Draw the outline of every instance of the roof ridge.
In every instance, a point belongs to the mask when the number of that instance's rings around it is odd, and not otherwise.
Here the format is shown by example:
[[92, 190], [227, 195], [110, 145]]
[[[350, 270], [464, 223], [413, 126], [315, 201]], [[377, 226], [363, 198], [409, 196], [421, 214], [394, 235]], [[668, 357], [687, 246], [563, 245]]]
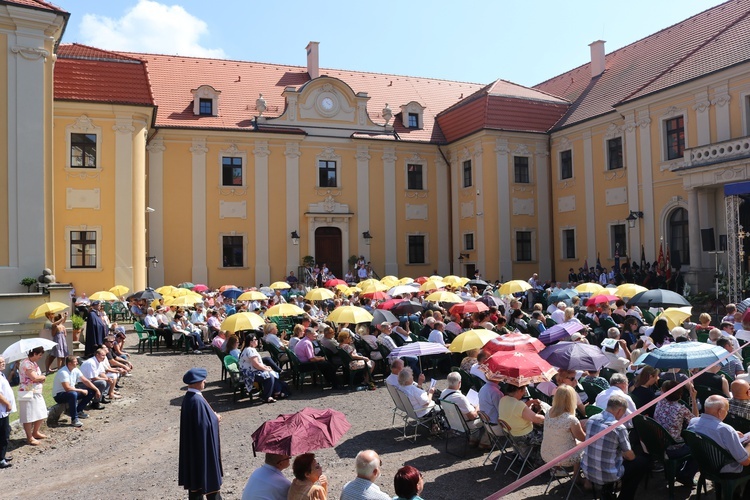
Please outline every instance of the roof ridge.
[[712, 36], [684, 55], [651, 79], [626, 96], [617, 103], [615, 105], [625, 102], [663, 76], [675, 68], [687, 59], [702, 49], [708, 44], [712, 42], [718, 37], [750, 15], [750, 10], [744, 13], [715, 33]]
[[64, 59], [92, 60], [109, 61], [115, 61], [133, 63], [143, 63], [146, 61], [119, 52], [111, 51], [88, 45], [83, 44], [76, 42], [60, 44], [60, 48], [73, 47], [82, 47], [89, 50], [106, 54], [110, 54], [114, 57], [110, 58], [96, 57], [78, 55], [58, 54], [58, 56]]

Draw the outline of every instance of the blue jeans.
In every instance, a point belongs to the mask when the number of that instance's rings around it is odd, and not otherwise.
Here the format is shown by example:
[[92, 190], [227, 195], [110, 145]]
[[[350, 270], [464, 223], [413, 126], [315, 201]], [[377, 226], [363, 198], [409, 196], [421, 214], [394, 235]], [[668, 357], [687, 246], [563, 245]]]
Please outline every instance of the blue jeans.
[[68, 391], [59, 393], [54, 396], [55, 401], [60, 404], [67, 404], [70, 417], [74, 421], [78, 419], [78, 413], [83, 411], [85, 407], [93, 398], [95, 393], [92, 389], [87, 389], [88, 393], [84, 396], [81, 396], [77, 391]]

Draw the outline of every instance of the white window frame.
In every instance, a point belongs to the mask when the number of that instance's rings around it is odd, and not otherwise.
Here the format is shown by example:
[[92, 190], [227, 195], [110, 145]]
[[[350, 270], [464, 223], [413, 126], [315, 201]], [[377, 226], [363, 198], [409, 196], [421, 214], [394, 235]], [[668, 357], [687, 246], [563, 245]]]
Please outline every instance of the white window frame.
[[[578, 260], [577, 230], [575, 226], [564, 226], [560, 228], [560, 238], [561, 246], [560, 250], [561, 260]], [[565, 232], [567, 231], [573, 231], [573, 235], [574, 249], [575, 255], [571, 257], [571, 256], [566, 255], [566, 247]]]
[[689, 122], [688, 113], [683, 109], [679, 109], [672, 107], [666, 110], [664, 115], [660, 117], [658, 122], [661, 154], [660, 155], [662, 163], [670, 164], [684, 161], [683, 160], [685, 156], [672, 159], [668, 159], [667, 151], [666, 128], [666, 122], [672, 119], [682, 116], [683, 120], [684, 138], [684, 150], [689, 149], [689, 139], [688, 135], [689, 127]]
[[[342, 189], [341, 164], [341, 156], [335, 153], [335, 151], [331, 148], [326, 148], [325, 150], [316, 156], [315, 163], [315, 184], [318, 189]], [[336, 186], [320, 186], [319, 181], [320, 180], [319, 173], [319, 161], [334, 161], [336, 165]]]
[[742, 124], [743, 136], [747, 136], [750, 135], [750, 92], [740, 93], [740, 103], [742, 120]]
[[[219, 257], [219, 268], [226, 270], [238, 270], [249, 269], [248, 254], [248, 238], [246, 233], [231, 231], [229, 232], [222, 232], [218, 234]], [[243, 262], [243, 266], [239, 267], [233, 266], [224, 266], [223, 259], [223, 237], [228, 236], [234, 237], [241, 236], [242, 238]]]
[[[404, 105], [400, 106], [402, 123], [405, 128], [418, 130], [424, 128], [424, 109], [426, 108], [416, 101], [412, 101]], [[411, 113], [417, 115], [417, 120], [418, 124], [416, 128], [409, 126], [409, 114]]]
[[[515, 154], [515, 153], [511, 155], [512, 157], [513, 184], [530, 185], [534, 183], [533, 168], [533, 159], [531, 155], [525, 154]], [[528, 183], [516, 182], [515, 171], [515, 158], [520, 158], [522, 157], [527, 158], [528, 162], [527, 166], [528, 168]]]
[[[406, 262], [405, 266], [421, 266], [430, 265], [429, 238], [429, 233], [417, 232], [414, 232], [405, 234]], [[413, 236], [419, 236], [423, 237], [424, 245], [424, 262], [418, 263], [413, 263], [409, 261], [409, 238]]]
[[[558, 181], [569, 181], [575, 178], [574, 155], [572, 146], [568, 147], [569, 148], [559, 150], [557, 155], [558, 167]], [[570, 153], [571, 163], [571, 176], [567, 178], [562, 178], [562, 163], [561, 154], [567, 151], [571, 152]], [[515, 171], [514, 174], [515, 177]]]
[[[79, 226], [65, 226], [64, 231], [66, 253], [65, 270], [67, 272], [101, 272], [103, 256], [102, 251], [102, 226], [95, 226], [81, 225]], [[71, 267], [71, 231], [92, 231], [96, 232], [96, 267], [90, 268], [77, 268]]]
[[[101, 161], [101, 156], [102, 140], [103, 136], [101, 127], [94, 125], [93, 121], [85, 114], [79, 117], [72, 123], [65, 127], [66, 149], [66, 156], [65, 171], [80, 173], [87, 172], [100, 172], [103, 168]], [[71, 135], [75, 133], [78, 134], [96, 134], [96, 167], [92, 168], [88, 167], [78, 167], [72, 166], [71, 158], [72, 156], [72, 146]]]
[[[247, 178], [248, 174], [247, 161], [247, 152], [243, 150], [238, 149], [235, 144], [232, 144], [226, 149], [219, 151], [218, 158], [219, 169], [218, 176], [219, 177], [218, 181], [220, 188], [224, 189], [228, 188], [241, 189], [247, 187]], [[242, 185], [223, 185], [223, 157], [236, 158], [242, 158]]]
[[[472, 251], [476, 249], [476, 236], [474, 232], [472, 231], [468, 231], [463, 233], [462, 242], [462, 247], [464, 251]], [[472, 246], [468, 247], [466, 238], [470, 235], [472, 238]]]
[[[193, 112], [195, 116], [219, 116], [219, 99], [221, 92], [217, 90], [210, 85], [204, 84], [195, 89], [191, 90], [193, 97]], [[200, 99], [212, 99], [212, 115], [201, 115], [200, 110]]]
[[[532, 263], [536, 262], [537, 257], [536, 250], [536, 229], [534, 228], [521, 227], [513, 229], [513, 250], [514, 262], [521, 263]], [[518, 238], [517, 236], [519, 232], [529, 232], [531, 240], [531, 259], [529, 260], [520, 261], [518, 258]]]
[[[628, 224], [626, 220], [618, 220], [616, 221], [611, 221], [607, 223], [608, 231], [608, 241], [609, 251], [608, 258], [614, 259], [615, 248], [614, 241], [613, 228], [619, 225], [623, 225], [625, 229], [625, 238], [624, 251], [629, 254], [629, 233]], [[619, 256], [622, 257], [623, 253]]]
[[[426, 160], [414, 158], [415, 159], [407, 159], [404, 164], [405, 184], [407, 191], [420, 192], [427, 191], [427, 162]], [[422, 189], [415, 189], [409, 188], [409, 165], [420, 165], [422, 168]]]

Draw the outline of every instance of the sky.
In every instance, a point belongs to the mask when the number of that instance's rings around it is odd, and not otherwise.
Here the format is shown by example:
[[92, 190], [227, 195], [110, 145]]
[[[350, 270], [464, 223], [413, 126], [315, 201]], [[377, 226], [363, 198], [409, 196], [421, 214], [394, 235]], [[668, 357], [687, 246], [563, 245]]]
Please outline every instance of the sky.
[[625, 3], [615, 3], [598, 0], [529, 0], [512, 2], [505, 0], [464, 1], [412, 0], [369, 2], [349, 1], [258, 0], [50, 0], [71, 14], [62, 43], [77, 42], [105, 49], [231, 59], [302, 66], [306, 64], [305, 46], [312, 40], [320, 42], [320, 68], [342, 69], [446, 79], [476, 83], [489, 83], [500, 78], [530, 87], [587, 62], [591, 59], [588, 44], [596, 40], [605, 40], [607, 53], [636, 41], [720, 3], [716, 0], [630, 0]]

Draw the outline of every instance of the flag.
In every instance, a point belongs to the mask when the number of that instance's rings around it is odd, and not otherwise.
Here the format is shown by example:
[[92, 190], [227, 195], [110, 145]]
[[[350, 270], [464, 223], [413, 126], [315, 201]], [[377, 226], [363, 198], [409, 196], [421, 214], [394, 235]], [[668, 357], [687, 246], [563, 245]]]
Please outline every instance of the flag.
[[664, 274], [664, 269], [665, 263], [664, 258], [663, 245], [664, 244], [660, 243], [659, 252], [657, 262], [657, 274], [660, 275]]
[[671, 271], [670, 254], [670, 250], [668, 244], [666, 248], [665, 270], [665, 275], [668, 281], [671, 277]]
[[583, 268], [585, 274], [588, 275], [589, 270], [587, 258], [586, 256], [584, 263]]
[[597, 251], [596, 269], [600, 271], [603, 269], [600, 260], [599, 254]]
[[646, 270], [645, 271], [646, 262], [644, 245], [642, 243], [641, 248], [640, 266], [642, 271], [645, 272]]

